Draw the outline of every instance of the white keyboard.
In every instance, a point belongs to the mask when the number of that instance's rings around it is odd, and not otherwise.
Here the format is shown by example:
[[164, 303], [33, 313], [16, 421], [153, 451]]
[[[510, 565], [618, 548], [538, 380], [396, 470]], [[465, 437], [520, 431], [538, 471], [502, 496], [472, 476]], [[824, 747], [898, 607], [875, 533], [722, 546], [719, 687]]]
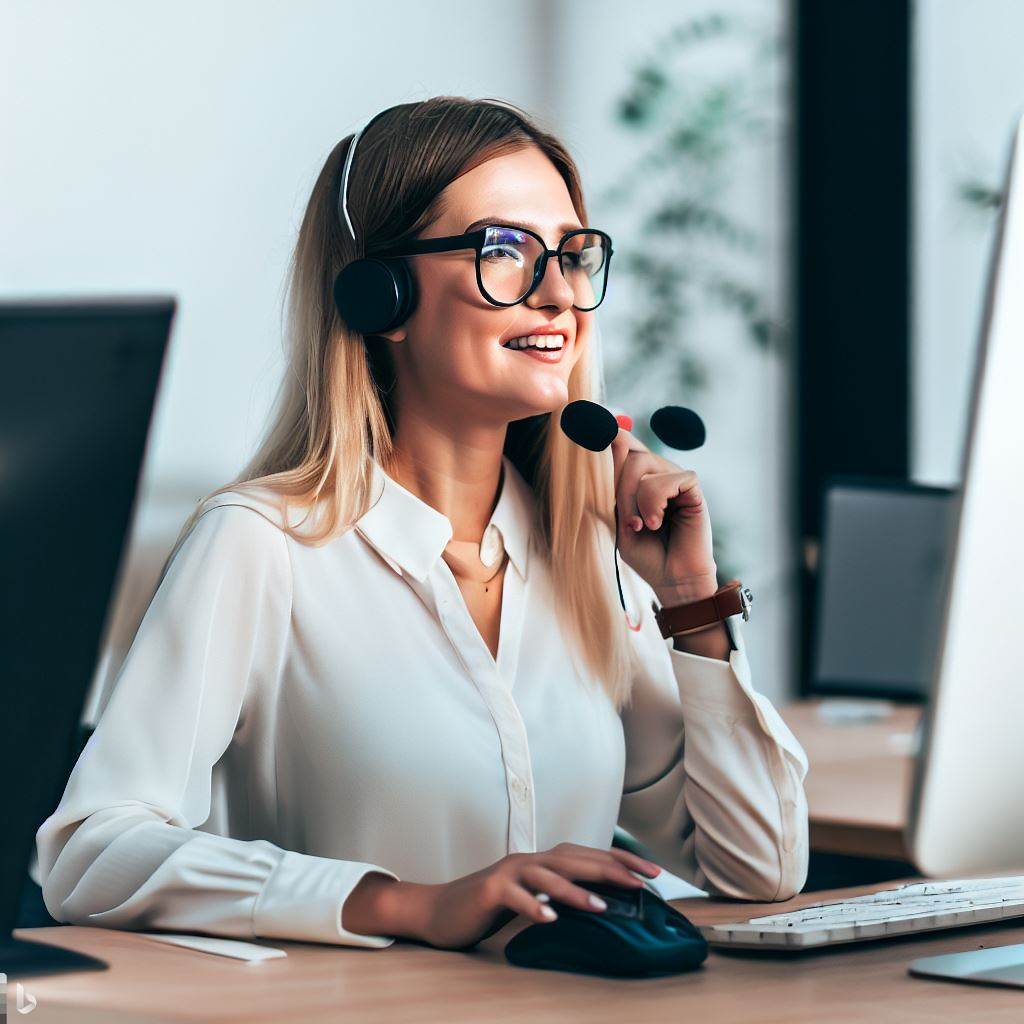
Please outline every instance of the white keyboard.
[[804, 907], [800, 910], [754, 918], [742, 923], [702, 926], [701, 931], [710, 944], [734, 947], [799, 949], [832, 944], [885, 938], [916, 932], [971, 925], [1024, 916], [1024, 876], [919, 882], [844, 900]]

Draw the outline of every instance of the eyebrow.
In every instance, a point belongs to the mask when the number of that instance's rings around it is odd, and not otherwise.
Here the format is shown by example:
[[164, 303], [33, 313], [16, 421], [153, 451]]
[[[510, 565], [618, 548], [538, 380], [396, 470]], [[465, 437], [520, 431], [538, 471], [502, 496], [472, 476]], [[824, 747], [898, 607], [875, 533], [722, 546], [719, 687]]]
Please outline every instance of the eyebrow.
[[[512, 224], [532, 229], [539, 234], [543, 234], [542, 227], [528, 220], [516, 218], [489, 216], [474, 221], [466, 227], [464, 233], [468, 233], [478, 227], [489, 224]], [[563, 232], [583, 229], [583, 225], [564, 223], [556, 228]]]

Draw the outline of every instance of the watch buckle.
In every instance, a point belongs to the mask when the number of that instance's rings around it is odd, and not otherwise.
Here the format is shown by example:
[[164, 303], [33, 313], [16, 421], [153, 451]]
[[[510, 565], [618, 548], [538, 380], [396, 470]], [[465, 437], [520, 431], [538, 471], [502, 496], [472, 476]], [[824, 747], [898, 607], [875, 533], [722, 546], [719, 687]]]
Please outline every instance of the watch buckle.
[[749, 621], [750, 615], [750, 609], [753, 599], [753, 594], [751, 590], [748, 586], [741, 586], [739, 593], [742, 611], [742, 616], [744, 621]]

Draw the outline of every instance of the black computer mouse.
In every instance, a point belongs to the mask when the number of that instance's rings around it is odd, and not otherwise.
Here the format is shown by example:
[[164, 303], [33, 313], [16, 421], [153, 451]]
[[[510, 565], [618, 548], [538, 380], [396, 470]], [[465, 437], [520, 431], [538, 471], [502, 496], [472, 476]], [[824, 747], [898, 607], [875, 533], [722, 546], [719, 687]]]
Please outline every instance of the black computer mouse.
[[605, 911], [581, 910], [552, 899], [550, 904], [559, 916], [554, 922], [532, 924], [511, 937], [504, 949], [506, 959], [517, 966], [619, 977], [649, 977], [683, 972], [699, 966], [707, 957], [708, 945], [701, 933], [687, 918], [647, 887], [632, 889], [606, 883], [580, 882], [583, 887], [600, 895], [608, 903]]

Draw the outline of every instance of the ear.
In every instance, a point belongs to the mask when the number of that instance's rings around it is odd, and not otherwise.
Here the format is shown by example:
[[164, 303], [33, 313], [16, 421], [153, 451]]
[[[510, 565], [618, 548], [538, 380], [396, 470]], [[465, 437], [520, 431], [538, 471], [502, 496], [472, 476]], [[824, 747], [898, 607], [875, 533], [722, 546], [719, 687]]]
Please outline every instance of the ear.
[[375, 336], [384, 338], [395, 343], [401, 342], [407, 340], [407, 331], [405, 327], [400, 327], [390, 331], [382, 333], [377, 332]]

